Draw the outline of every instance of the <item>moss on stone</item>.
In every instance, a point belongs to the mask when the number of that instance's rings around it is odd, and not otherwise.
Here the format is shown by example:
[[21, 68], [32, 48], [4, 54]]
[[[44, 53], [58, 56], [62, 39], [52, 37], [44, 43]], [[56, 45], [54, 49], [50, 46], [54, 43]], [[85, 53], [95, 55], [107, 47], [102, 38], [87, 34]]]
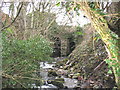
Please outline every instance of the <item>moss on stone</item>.
[[48, 75], [49, 77], [54, 76], [58, 76], [55, 70], [50, 70], [49, 72], [48, 70]]

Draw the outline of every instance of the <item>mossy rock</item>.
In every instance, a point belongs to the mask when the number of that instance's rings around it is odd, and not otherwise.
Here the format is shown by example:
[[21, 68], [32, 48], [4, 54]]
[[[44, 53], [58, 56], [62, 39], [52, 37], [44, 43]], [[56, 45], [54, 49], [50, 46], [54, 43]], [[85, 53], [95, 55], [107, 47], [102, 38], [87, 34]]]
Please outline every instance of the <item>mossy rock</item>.
[[68, 77], [71, 78], [72, 78], [74, 74], [68, 74]]
[[75, 73], [77, 74], [74, 74], [72, 78], [75, 79], [79, 78], [77, 77], [80, 76], [80, 73]]
[[54, 80], [59, 81], [63, 83], [64, 83], [64, 78], [58, 78]]
[[63, 62], [65, 63], [70, 59], [66, 58], [62, 60], [64, 61]]
[[64, 66], [65, 62], [61, 61], [58, 61], [55, 66], [56, 67]]
[[54, 76], [58, 76], [55, 70], [50, 70], [49, 72], [48, 70], [48, 75], [49, 77]]
[[55, 80], [50, 83], [56, 86], [61, 89], [62, 88], [64, 88], [63, 82], [61, 81]]
[[37, 86], [42, 85], [43, 82], [41, 81], [36, 80], [35, 85]]
[[73, 67], [74, 70], [78, 69], [79, 65], [79, 63], [77, 64]]

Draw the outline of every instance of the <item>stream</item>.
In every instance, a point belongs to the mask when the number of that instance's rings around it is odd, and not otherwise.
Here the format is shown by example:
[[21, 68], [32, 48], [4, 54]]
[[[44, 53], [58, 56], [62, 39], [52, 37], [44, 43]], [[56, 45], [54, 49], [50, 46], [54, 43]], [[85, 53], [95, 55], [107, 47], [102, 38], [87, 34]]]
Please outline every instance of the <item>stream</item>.
[[76, 79], [67, 78], [64, 76], [63, 75], [59, 76], [50, 76], [52, 77], [48, 76], [48, 70], [52, 69], [53, 71], [55, 68], [55, 63], [57, 62], [53, 62], [50, 64], [47, 62], [40, 62], [40, 69], [41, 67], [40, 72], [40, 77], [41, 75], [43, 82], [44, 80], [44, 84], [40, 86], [36, 87], [39, 88], [41, 89], [39, 90], [43, 89], [41, 90], [47, 90], [45, 89], [50, 88], [54, 89], [52, 88], [56, 89], [61, 87], [57, 87], [59, 86], [53, 84], [48, 81], [50, 80], [54, 80], [60, 78], [64, 79], [63, 86], [65, 88], [75, 88], [77, 86], [78, 82], [78, 80]]

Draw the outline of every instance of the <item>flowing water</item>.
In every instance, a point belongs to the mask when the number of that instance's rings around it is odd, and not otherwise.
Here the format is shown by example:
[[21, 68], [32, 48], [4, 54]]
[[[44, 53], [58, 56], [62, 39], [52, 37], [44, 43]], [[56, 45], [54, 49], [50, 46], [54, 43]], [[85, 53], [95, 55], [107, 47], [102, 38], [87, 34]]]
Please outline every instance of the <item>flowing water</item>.
[[[40, 69], [41, 67], [40, 75], [44, 81], [44, 85], [43, 85], [39, 88], [43, 89], [41, 88], [47, 88], [45, 89], [50, 88], [58, 88], [58, 87], [52, 84], [48, 84], [47, 81], [50, 77], [48, 77], [48, 69], [54, 69], [55, 63], [54, 61], [52, 64], [50, 64], [47, 62], [40, 62]], [[63, 85], [69, 87], [67, 88], [72, 88], [76, 87], [78, 82], [77, 79], [66, 78], [63, 76], [60, 77], [63, 78], [64, 78], [65, 83], [64, 81]]]
[[65, 82], [64, 85], [65, 86], [69, 87], [67, 88], [72, 88], [77, 87], [78, 81], [77, 79], [65, 78], [63, 77]]

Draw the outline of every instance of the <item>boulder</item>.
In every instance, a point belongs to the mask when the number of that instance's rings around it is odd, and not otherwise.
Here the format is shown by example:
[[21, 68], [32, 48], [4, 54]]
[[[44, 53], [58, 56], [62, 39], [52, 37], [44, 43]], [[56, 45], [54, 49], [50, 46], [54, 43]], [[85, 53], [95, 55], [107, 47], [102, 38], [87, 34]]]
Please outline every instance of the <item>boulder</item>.
[[54, 76], [58, 76], [55, 70], [51, 70], [49, 71], [48, 72], [48, 76], [50, 77]]
[[72, 78], [74, 79], [78, 79], [78, 78], [80, 75], [80, 73], [77, 73], [73, 75]]
[[59, 81], [64, 83], [64, 78], [57, 78], [54, 80]]
[[68, 73], [67, 70], [60, 69], [56, 72], [60, 75], [66, 75]]
[[61, 89], [62, 88], [64, 88], [63, 82], [61, 81], [59, 81], [55, 79], [54, 81], [51, 81], [51, 85], [52, 84], [56, 86]]

